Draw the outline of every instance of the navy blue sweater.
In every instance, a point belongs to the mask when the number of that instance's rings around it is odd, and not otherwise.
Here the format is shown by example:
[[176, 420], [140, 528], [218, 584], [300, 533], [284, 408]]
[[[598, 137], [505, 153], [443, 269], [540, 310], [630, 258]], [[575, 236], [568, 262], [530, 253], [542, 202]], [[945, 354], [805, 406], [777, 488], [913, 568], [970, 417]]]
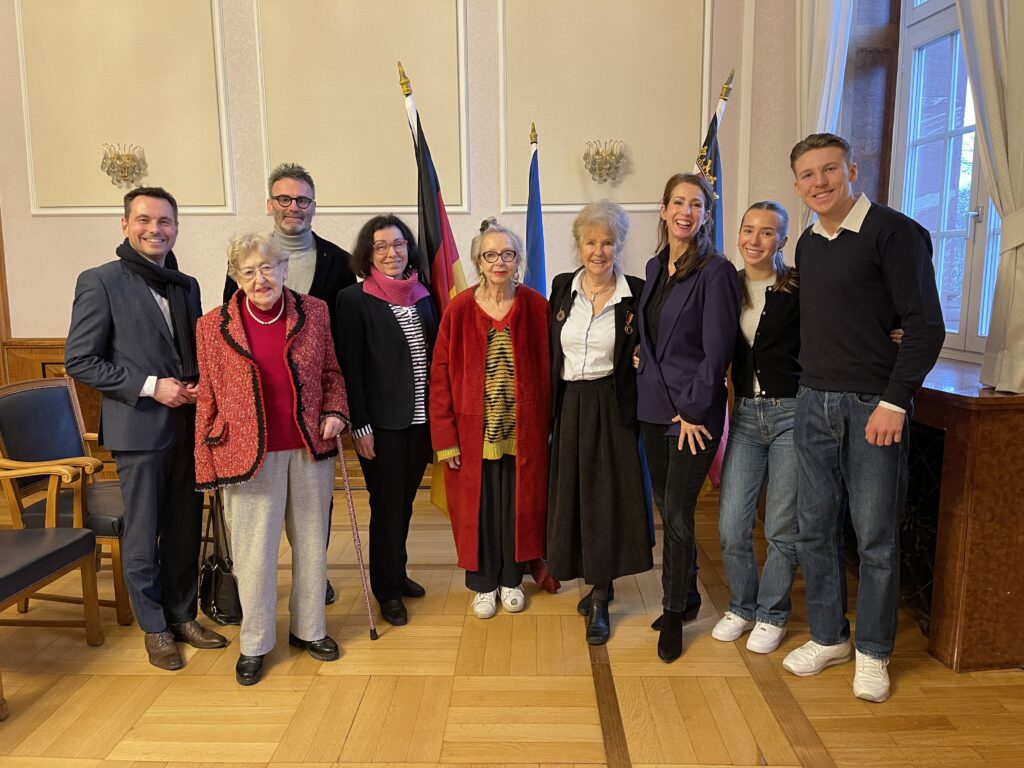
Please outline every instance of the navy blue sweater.
[[[946, 335], [935, 281], [930, 235], [919, 223], [892, 209], [873, 203], [859, 231], [843, 230], [831, 241], [807, 228], [797, 244], [796, 261], [800, 276], [801, 384], [817, 390], [878, 394], [886, 401], [905, 409], [938, 357]], [[905, 329], [901, 346], [894, 345], [887, 334], [896, 327]]]

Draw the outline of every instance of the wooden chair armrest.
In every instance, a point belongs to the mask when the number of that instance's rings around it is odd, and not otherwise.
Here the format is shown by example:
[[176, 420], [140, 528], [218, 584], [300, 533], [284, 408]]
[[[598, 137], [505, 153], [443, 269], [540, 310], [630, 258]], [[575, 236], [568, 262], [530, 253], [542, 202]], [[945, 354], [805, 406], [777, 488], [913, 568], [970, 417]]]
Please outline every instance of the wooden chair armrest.
[[44, 469], [51, 466], [69, 466], [81, 468], [89, 476], [102, 470], [104, 464], [101, 460], [85, 456], [78, 457], [69, 457], [43, 462], [30, 462], [18, 461], [10, 459], [0, 458], [0, 470], [33, 469]]
[[82, 475], [78, 468], [64, 464], [24, 462], [17, 462], [18, 464], [27, 465], [19, 468], [0, 469], [0, 479], [12, 479], [42, 475], [58, 476], [64, 483], [76, 483]]
[[99, 436], [97, 432], [83, 432], [82, 437], [85, 442], [89, 442], [99, 444]]

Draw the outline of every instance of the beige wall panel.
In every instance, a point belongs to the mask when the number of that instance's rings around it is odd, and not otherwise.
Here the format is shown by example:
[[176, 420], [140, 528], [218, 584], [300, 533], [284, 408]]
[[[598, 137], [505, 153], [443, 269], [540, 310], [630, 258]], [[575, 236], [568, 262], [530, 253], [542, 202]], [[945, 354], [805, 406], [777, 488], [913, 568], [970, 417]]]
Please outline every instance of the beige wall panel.
[[318, 207], [389, 208], [416, 204], [416, 169], [403, 99], [398, 82], [397, 61], [401, 60], [410, 79], [448, 206], [462, 206], [462, 151], [459, 17], [462, 3], [452, 0], [377, 0], [371, 3], [360, 0], [259, 0], [259, 20], [269, 165], [294, 160], [316, 171]]
[[[652, 203], [659, 197], [664, 180], [677, 169], [691, 170], [702, 137], [704, 0], [635, 0], [627, 4], [613, 0], [514, 0], [505, 2], [505, 151], [509, 206], [525, 205], [527, 198], [530, 123], [535, 120], [540, 138], [542, 192], [544, 204], [581, 204], [607, 195], [628, 204]], [[581, 163], [586, 141], [617, 139], [626, 142], [628, 162], [617, 185], [601, 184], [592, 180]]]
[[103, 143], [137, 144], [144, 148], [149, 170], [142, 182], [171, 188], [182, 206], [225, 206], [226, 200], [222, 156], [214, 19], [211, 0], [105, 0], [101, 3], [78, 0], [22, 0], [20, 7], [23, 57], [35, 206], [41, 209], [117, 206], [125, 190], [114, 186], [100, 168]]

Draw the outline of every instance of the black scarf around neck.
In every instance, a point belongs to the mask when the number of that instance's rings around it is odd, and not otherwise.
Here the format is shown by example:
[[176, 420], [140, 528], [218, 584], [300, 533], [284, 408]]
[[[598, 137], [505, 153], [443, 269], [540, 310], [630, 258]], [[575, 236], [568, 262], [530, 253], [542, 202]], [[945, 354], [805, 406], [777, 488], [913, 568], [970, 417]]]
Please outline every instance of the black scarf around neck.
[[173, 252], [169, 251], [166, 256], [163, 267], [138, 254], [126, 239], [116, 250], [116, 254], [124, 263], [126, 268], [141, 277], [151, 289], [168, 300], [174, 334], [175, 344], [182, 366], [181, 379], [185, 382], [195, 382], [199, 375], [196, 351], [195, 324], [190, 314], [187, 301], [189, 279], [178, 270], [177, 262]]

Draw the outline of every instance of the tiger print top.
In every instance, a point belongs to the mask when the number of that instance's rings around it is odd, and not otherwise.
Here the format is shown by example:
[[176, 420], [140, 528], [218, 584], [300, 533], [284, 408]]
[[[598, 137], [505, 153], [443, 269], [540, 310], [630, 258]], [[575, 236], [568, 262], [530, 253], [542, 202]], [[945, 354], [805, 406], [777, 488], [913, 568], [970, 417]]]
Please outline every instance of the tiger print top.
[[484, 437], [483, 458], [494, 460], [506, 455], [516, 455], [515, 399], [514, 382], [514, 358], [510, 330], [507, 321], [497, 324], [492, 324], [487, 333], [487, 346], [484, 412]]

